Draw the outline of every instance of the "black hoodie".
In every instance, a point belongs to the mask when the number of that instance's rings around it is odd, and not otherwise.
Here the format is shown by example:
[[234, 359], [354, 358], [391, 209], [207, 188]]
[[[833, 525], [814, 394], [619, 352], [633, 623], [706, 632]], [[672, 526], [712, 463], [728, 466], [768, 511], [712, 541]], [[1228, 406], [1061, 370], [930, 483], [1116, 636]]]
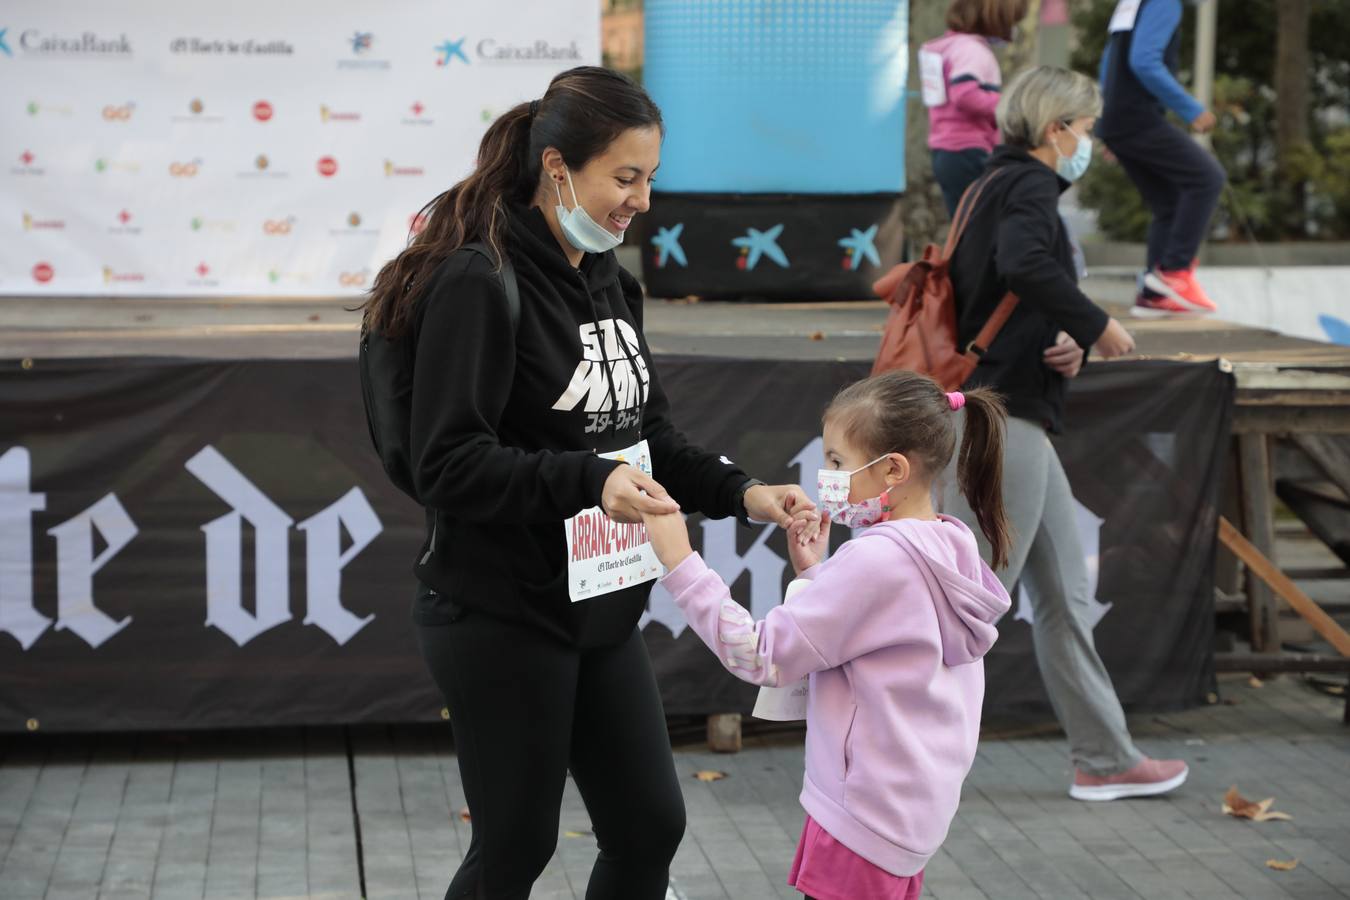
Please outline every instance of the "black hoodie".
[[617, 464], [595, 455], [649, 441], [654, 476], [686, 510], [721, 519], [737, 511], [737, 493], [749, 478], [741, 469], [689, 443], [675, 428], [643, 334], [641, 287], [611, 253], [585, 255], [579, 270], [568, 262], [539, 208], [511, 208], [507, 249], [520, 287], [521, 316], [514, 333], [500, 277], [480, 254], [456, 253], [442, 264], [418, 304], [414, 327], [416, 349], [411, 424], [411, 447], [415, 488], [427, 512], [428, 536], [414, 571], [424, 587], [413, 608], [416, 622], [443, 625], [469, 609], [537, 626], [572, 644], [591, 647], [626, 639], [644, 611], [651, 583], [573, 603], [569, 600], [564, 520], [600, 503], [604, 483]]
[[1053, 433], [1062, 431], [1066, 380], [1044, 363], [1043, 353], [1063, 330], [1086, 351], [1102, 336], [1110, 317], [1078, 288], [1070, 242], [1058, 210], [1059, 196], [1070, 184], [1022, 148], [1003, 145], [996, 148], [987, 169], [1009, 169], [987, 185], [953, 255], [950, 271], [956, 303], [961, 348], [973, 340], [1009, 289], [1022, 299], [965, 386], [992, 386], [1006, 397], [1009, 415], [1035, 422]]

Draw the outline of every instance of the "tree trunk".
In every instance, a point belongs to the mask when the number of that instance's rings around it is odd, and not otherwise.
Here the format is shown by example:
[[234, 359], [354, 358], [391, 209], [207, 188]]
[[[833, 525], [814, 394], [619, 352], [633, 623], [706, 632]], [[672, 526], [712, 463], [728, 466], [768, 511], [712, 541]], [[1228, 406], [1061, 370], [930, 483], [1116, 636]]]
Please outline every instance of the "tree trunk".
[[1299, 153], [1309, 143], [1309, 81], [1310, 77], [1309, 36], [1310, 0], [1282, 0], [1275, 4], [1277, 19], [1277, 41], [1274, 78], [1274, 85], [1277, 96], [1276, 111], [1276, 146], [1279, 181], [1283, 184], [1290, 201], [1284, 228], [1289, 232], [1302, 237], [1306, 232], [1304, 205], [1305, 183], [1296, 161]]
[[906, 188], [903, 203], [903, 220], [910, 259], [914, 258], [926, 243], [936, 240], [946, 221], [946, 212], [940, 191], [933, 177], [927, 140], [929, 131], [927, 111], [922, 102], [917, 54], [922, 42], [944, 34], [947, 0], [909, 0], [909, 69], [906, 99], [906, 131], [905, 152]]

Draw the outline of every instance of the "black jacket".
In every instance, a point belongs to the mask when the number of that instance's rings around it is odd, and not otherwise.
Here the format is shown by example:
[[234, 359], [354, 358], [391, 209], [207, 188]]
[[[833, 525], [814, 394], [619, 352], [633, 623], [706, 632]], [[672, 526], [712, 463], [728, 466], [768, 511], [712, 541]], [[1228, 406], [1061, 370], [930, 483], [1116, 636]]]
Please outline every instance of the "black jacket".
[[1070, 242], [1058, 212], [1058, 196], [1070, 185], [1024, 149], [1001, 144], [988, 163], [989, 169], [1009, 169], [991, 182], [982, 196], [953, 257], [950, 273], [955, 294], [961, 347], [974, 339], [1008, 289], [1014, 291], [1022, 300], [966, 385], [994, 387], [1006, 397], [1010, 415], [1037, 422], [1054, 433], [1062, 430], [1066, 380], [1043, 363], [1043, 351], [1053, 344], [1059, 331], [1066, 331], [1087, 351], [1105, 330], [1109, 316], [1077, 288]]
[[514, 334], [500, 278], [478, 254], [456, 254], [444, 262], [419, 303], [413, 331], [416, 349], [411, 424], [414, 487], [428, 512], [428, 536], [415, 571], [423, 587], [414, 606], [414, 620], [427, 625], [450, 622], [466, 608], [537, 626], [568, 642], [588, 647], [625, 640], [645, 609], [650, 583], [574, 603], [569, 600], [564, 520], [600, 503], [604, 481], [618, 464], [596, 456], [648, 439], [655, 476], [686, 510], [720, 518], [734, 514], [738, 490], [749, 479], [742, 470], [688, 443], [674, 427], [642, 330], [642, 294], [637, 280], [620, 267], [613, 253], [586, 255], [579, 270], [570, 266], [539, 209], [513, 208], [507, 251], [519, 281], [522, 314]]

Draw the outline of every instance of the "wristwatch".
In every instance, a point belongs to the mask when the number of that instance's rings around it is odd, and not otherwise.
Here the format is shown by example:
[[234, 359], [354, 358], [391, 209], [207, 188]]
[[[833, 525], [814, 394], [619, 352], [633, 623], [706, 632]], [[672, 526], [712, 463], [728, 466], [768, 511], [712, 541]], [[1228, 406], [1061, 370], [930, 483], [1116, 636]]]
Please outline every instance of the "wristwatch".
[[745, 497], [748, 491], [753, 487], [766, 484], [761, 480], [750, 478], [739, 487], [736, 493], [734, 504], [736, 519], [743, 525], [750, 528], [753, 524], [748, 517], [748, 512], [745, 505]]

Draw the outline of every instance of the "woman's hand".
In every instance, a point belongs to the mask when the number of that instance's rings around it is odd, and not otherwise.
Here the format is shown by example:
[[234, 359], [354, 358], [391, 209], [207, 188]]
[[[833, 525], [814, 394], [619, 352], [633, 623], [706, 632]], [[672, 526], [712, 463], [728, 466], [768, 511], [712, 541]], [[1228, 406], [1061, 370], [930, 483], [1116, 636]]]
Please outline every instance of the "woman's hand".
[[1112, 318], [1094, 346], [1098, 353], [1105, 359], [1117, 358], [1134, 352], [1135, 344], [1132, 337], [1116, 319]]
[[666, 514], [644, 514], [643, 519], [651, 542], [659, 560], [668, 570], [672, 570], [693, 553], [684, 516], [677, 512]]
[[633, 466], [625, 464], [614, 468], [603, 486], [601, 505], [604, 512], [614, 521], [631, 524], [642, 523], [644, 515], [651, 514], [655, 515], [679, 513], [680, 507], [659, 483]]
[[814, 513], [803, 513], [795, 517], [788, 529], [788, 551], [795, 573], [799, 576], [808, 569], [820, 563], [828, 549], [829, 541], [830, 520], [827, 513], [821, 513], [818, 518], [814, 518]]
[[744, 495], [744, 502], [748, 518], [754, 521], [772, 523], [786, 529], [792, 526], [796, 514], [808, 512], [817, 520], [816, 506], [798, 485], [757, 485], [750, 488]]
[[1065, 332], [1061, 331], [1057, 336], [1055, 344], [1044, 351], [1043, 358], [1046, 365], [1066, 378], [1074, 378], [1079, 372], [1083, 364], [1085, 354], [1083, 350], [1074, 339]]

